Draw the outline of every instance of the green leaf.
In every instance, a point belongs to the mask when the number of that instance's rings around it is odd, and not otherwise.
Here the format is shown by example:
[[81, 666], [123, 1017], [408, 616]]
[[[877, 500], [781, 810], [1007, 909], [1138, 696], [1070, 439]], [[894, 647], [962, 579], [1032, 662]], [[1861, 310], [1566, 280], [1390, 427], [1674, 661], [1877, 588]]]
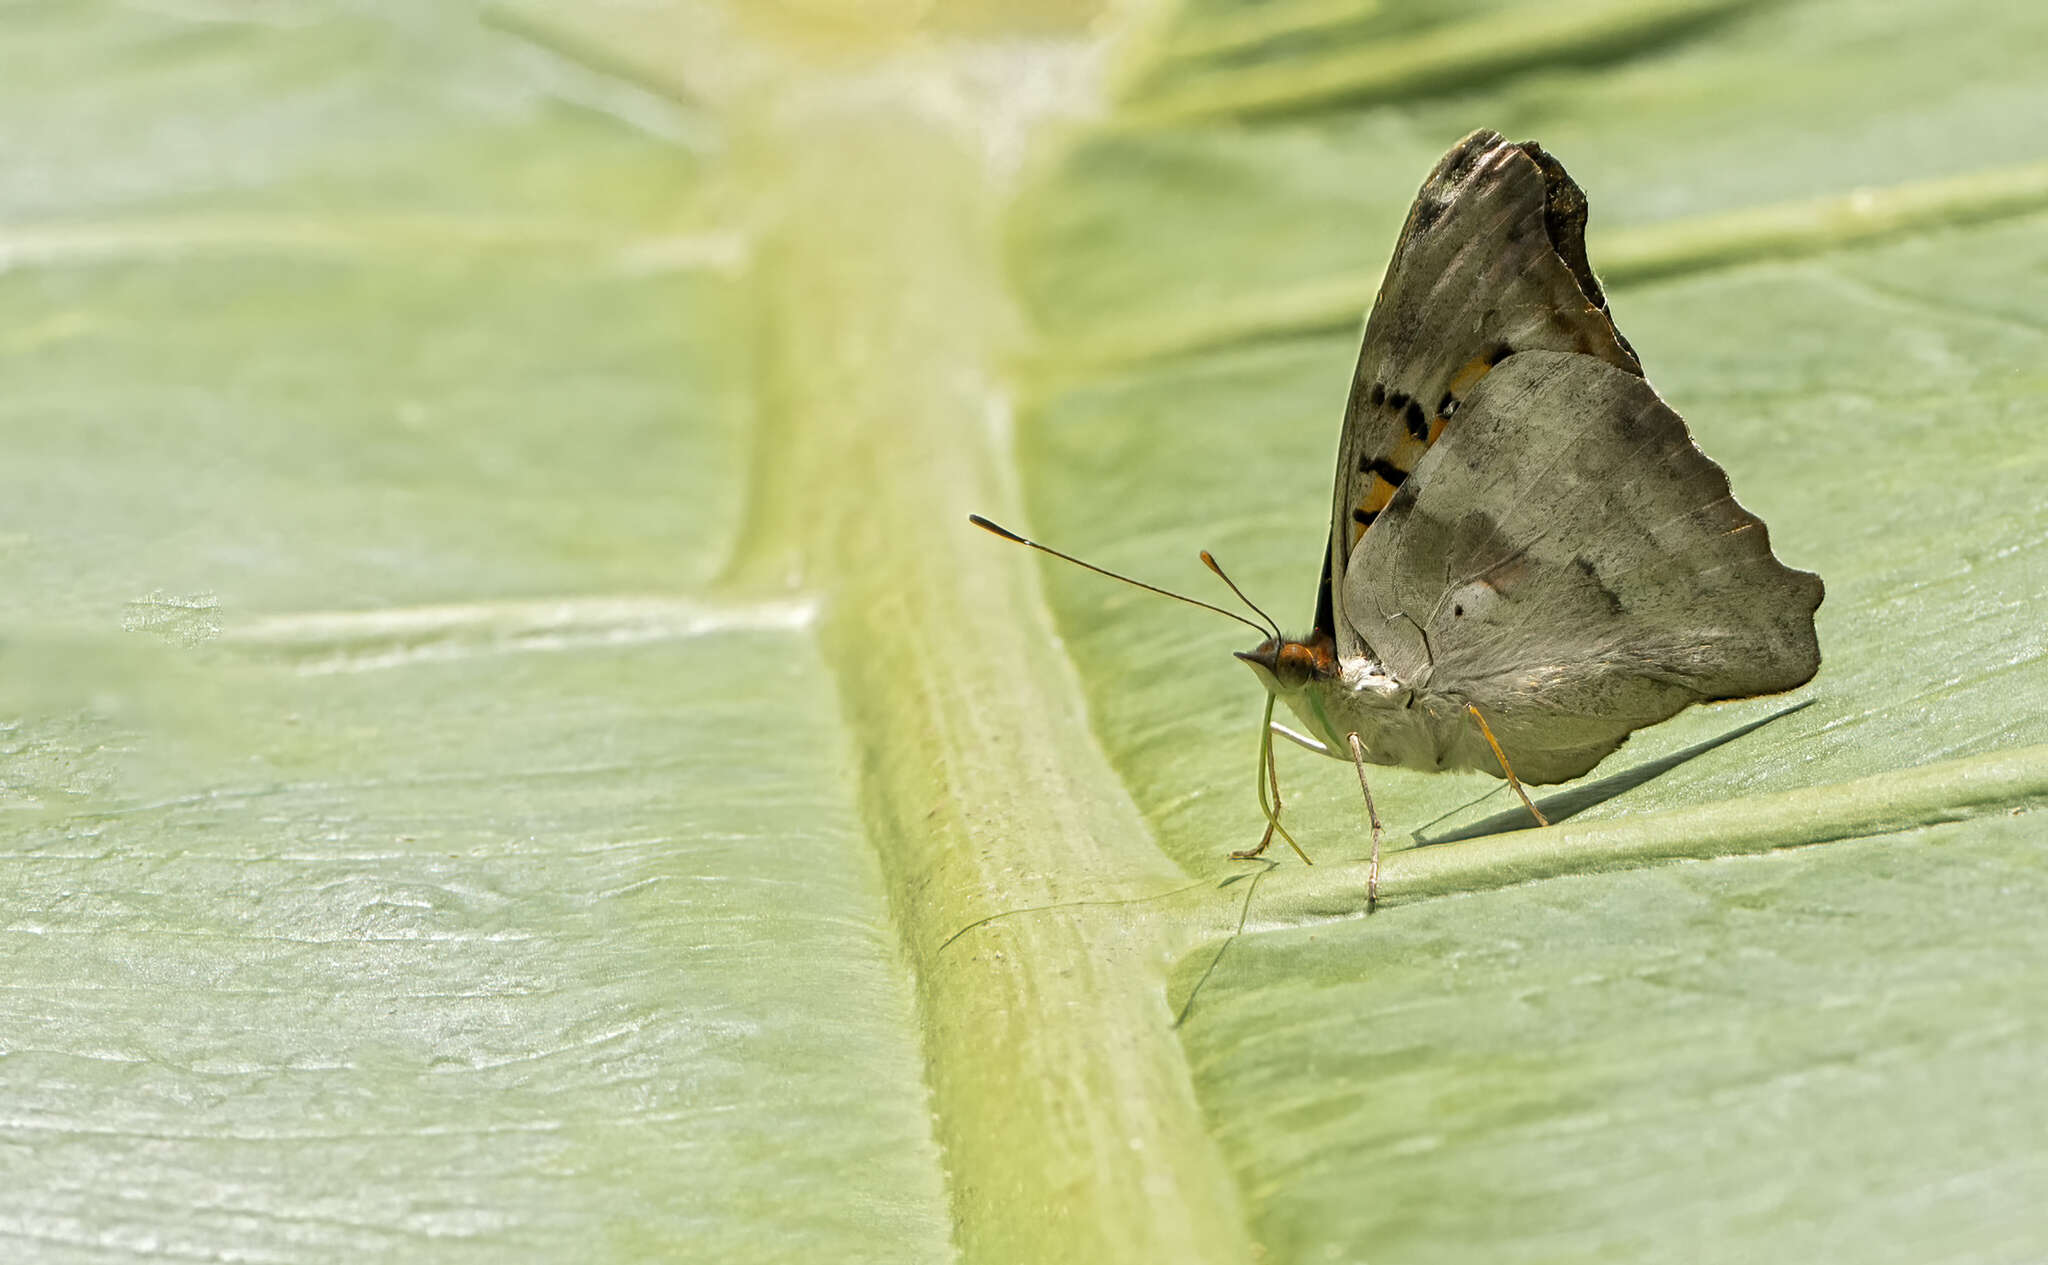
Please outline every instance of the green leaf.
[[4, 313], [6, 484], [0, 500], [0, 788], [7, 985], [0, 1006], [0, 1254], [11, 1260], [946, 1259], [949, 1233], [907, 974], [854, 798], [854, 749], [810, 635], [808, 599], [726, 600], [707, 591], [738, 533], [751, 403], [739, 245], [695, 211], [704, 183], [696, 157], [643, 128], [670, 108], [467, 20], [303, 5], [288, 19], [222, 6], [10, 6], [8, 87]]
[[[1592, 258], [1652, 378], [1770, 526], [1781, 557], [1825, 576], [1822, 675], [1799, 695], [1697, 709], [1642, 734], [1581, 784], [1538, 796], [1566, 825], [1532, 832], [1499, 784], [1483, 777], [1377, 773], [1378, 805], [1395, 830], [1435, 844], [1389, 858], [1382, 910], [1363, 919], [1362, 841], [1350, 771], [1283, 750], [1280, 775], [1297, 837], [1322, 866], [1276, 871], [1249, 902], [1245, 934], [1184, 957], [1169, 984], [1202, 1105], [1244, 1194], [1254, 1238], [1277, 1259], [2021, 1259], [2038, 1252], [2041, 1027], [2012, 1006], [2043, 985], [2029, 904], [2042, 896], [2041, 832], [2027, 815], [2048, 789], [2037, 715], [2048, 685], [2036, 598], [2048, 576], [2040, 420], [2047, 311], [2034, 280], [2048, 272], [2039, 144], [2012, 131], [2034, 35], [1995, 11], [1873, 15], [1851, 5], [1771, 6], [1601, 68], [1534, 67], [1415, 103], [1319, 112], [1310, 71], [1295, 112], [1251, 124], [1122, 129], [1084, 142], [1031, 197], [1014, 238], [1019, 273], [1045, 336], [1038, 414], [1021, 430], [1031, 527], [1064, 549], [1162, 583], [1201, 586], [1192, 550], [1211, 547], [1252, 595], [1291, 623], [1310, 615], [1331, 457], [1361, 311], [1416, 184], [1437, 153], [1473, 125], [1540, 137], [1590, 191]], [[1254, 687], [1222, 657], [1230, 630], [1062, 569], [1045, 577], [1106, 747], [1170, 853], [1193, 872], [1219, 873], [1222, 848], [1254, 840]], [[1174, 89], [1180, 100], [1224, 100], [1247, 75], [1280, 85], [1307, 52]], [[1630, 873], [1662, 857], [1705, 863]]]
[[[2048, 247], [2040, 16], [1983, 0], [1926, 11], [1825, 0], [1613, 6], [954, 3], [368, 7], [321, 1], [277, 13], [206, 3], [8, 4], [0, 182], [0, 435], [0, 857], [15, 876], [0, 901], [0, 1243], [21, 1259], [1176, 1260], [2026, 1260], [2044, 1255], [2043, 901], [2045, 466]], [[1582, 782], [1538, 795], [1560, 824], [1537, 831], [1491, 778], [1380, 771], [1373, 788], [1391, 828], [1381, 903], [1367, 916], [1361, 804], [1346, 765], [1282, 753], [1287, 818], [1317, 866], [1229, 862], [1256, 834], [1256, 687], [1227, 656], [1242, 629], [1002, 545], [962, 521], [979, 511], [1101, 564], [1214, 597], [1199, 547], [1290, 625], [1307, 617], [1356, 326], [1416, 186], [1442, 148], [1476, 125], [1543, 140], [1590, 193], [1593, 260], [1646, 367], [1792, 563], [1823, 574], [1822, 675], [1797, 695], [1696, 709], [1643, 733]]]

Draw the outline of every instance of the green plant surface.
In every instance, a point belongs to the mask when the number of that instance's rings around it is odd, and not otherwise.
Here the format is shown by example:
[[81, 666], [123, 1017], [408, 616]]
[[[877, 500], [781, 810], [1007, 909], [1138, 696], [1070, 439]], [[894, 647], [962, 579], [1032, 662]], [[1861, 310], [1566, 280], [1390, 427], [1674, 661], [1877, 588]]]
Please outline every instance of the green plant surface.
[[[0, 862], [12, 875], [0, 900], [0, 1255], [29, 1260], [1506, 1261], [2031, 1260], [2048, 1253], [2043, 1160], [2043, 733], [2048, 254], [2040, 19], [2029, 10], [1780, 3], [1589, 5], [816, 3], [248, 7], [135, 2], [0, 7], [24, 70], [0, 78], [0, 440]], [[1820, 677], [1796, 694], [1695, 709], [1645, 732], [1581, 782], [1536, 792], [1559, 823], [1539, 831], [1491, 778], [1377, 771], [1389, 835], [1381, 902], [1365, 907], [1363, 810], [1347, 766], [1283, 748], [1286, 817], [1317, 865], [1228, 861], [1256, 836], [1257, 685], [1229, 657], [1247, 630], [1005, 546], [964, 523], [979, 511], [1103, 564], [1217, 599], [1200, 547], [1291, 627], [1308, 616], [1357, 324], [1417, 184], [1444, 147], [1476, 125], [1542, 140], [1585, 186], [1618, 324], [1788, 561], [1825, 577]]]
[[726, 600], [705, 591], [732, 551], [749, 462], [745, 290], [697, 216], [696, 156], [636, 124], [669, 109], [471, 20], [309, 4], [276, 21], [229, 6], [9, 5], [4, 124], [9, 150], [0, 306], [5, 490], [0, 496], [0, 788], [6, 988], [0, 992], [0, 1253], [10, 1261], [740, 1259], [942, 1261], [950, 1237], [908, 975], [855, 799], [854, 752], [798, 599]]
[[[2040, 107], [2032, 60], [2048, 38], [2048, 14], [1989, 3], [1890, 7], [1881, 12], [1849, 0], [1726, 6], [1717, 21], [1590, 68], [1558, 55], [1547, 64], [1491, 71], [1444, 65], [1433, 90], [1358, 108], [1314, 109], [1316, 101], [1245, 124], [1226, 114], [1157, 127], [1107, 129], [1080, 144], [1017, 220], [1019, 285], [1060, 351], [1151, 336], [1159, 323], [1182, 324], [1345, 282], [1350, 298], [1323, 321], [1330, 330], [1354, 328], [1422, 178], [1450, 143], [1477, 125], [1537, 139], [1561, 158], [1591, 198], [1590, 254], [1604, 271], [1605, 234], [1654, 226], [1675, 237], [1724, 213], [1766, 210], [1859, 191], [1875, 194], [1943, 177], [1979, 176], [2043, 161], [2032, 123]], [[1517, 20], [1578, 21], [1615, 5], [1497, 6]], [[1256, 68], [1285, 81], [1312, 57]], [[1221, 73], [1194, 82], [1186, 91], [1214, 100]], [[1500, 19], [1482, 14], [1464, 19], [1476, 32], [1491, 33]], [[1356, 46], [1324, 41], [1330, 57], [1354, 57]]]
[[[802, 683], [819, 668], [802, 634], [739, 631], [613, 647], [600, 637], [553, 648], [377, 651], [358, 659], [228, 655], [201, 666], [103, 649], [66, 667], [130, 680], [118, 709], [63, 728], [21, 723], [4, 735], [11, 773], [41, 764], [45, 786], [10, 785], [5, 1193], [0, 1234], [13, 1260], [204, 1256], [255, 1259], [651, 1259], [709, 1251], [753, 1256], [769, 1223], [785, 1259], [942, 1259], [947, 1233], [906, 986], [871, 855], [860, 847], [843, 739]], [[9, 680], [63, 653], [14, 649]], [[780, 736], [801, 729], [817, 739], [794, 760]]]
[[[1589, 190], [1595, 269], [1614, 243], [1610, 294], [1619, 325], [1788, 560], [1825, 576], [1822, 675], [1797, 695], [1696, 709], [1642, 734], [1581, 783], [1537, 794], [1563, 826], [1541, 832], [1492, 778], [1376, 771], [1378, 808], [1409, 847], [1388, 858], [1382, 909], [1363, 919], [1362, 809], [1348, 768], [1282, 747], [1279, 772], [1297, 836], [1321, 866], [1282, 865], [1245, 899], [1245, 933], [1183, 957], [1169, 988], [1203, 1107], [1238, 1179], [1257, 1241], [1276, 1259], [1739, 1260], [1787, 1254], [1875, 1260], [2022, 1260], [2038, 1252], [2040, 1037], [2021, 1000], [2043, 986], [2026, 906], [2042, 897], [2040, 695], [2048, 684], [2037, 598], [2048, 584], [2044, 470], [2041, 150], [2015, 132], [2037, 34], [1947, 25], [1955, 16], [1811, 6], [1770, 6], [1610, 66], [1531, 69], [1417, 102], [1321, 112], [1309, 101], [1266, 121], [1126, 127], [1085, 139], [1028, 194], [1010, 240], [1043, 343], [1020, 450], [1033, 532], [1104, 565], [1215, 597], [1192, 553], [1211, 548], [1250, 593], [1298, 630], [1312, 610], [1337, 430], [1364, 302], [1421, 175], [1471, 125], [1541, 138]], [[1194, 873], [1228, 873], [1223, 849], [1255, 840], [1257, 686], [1222, 653], [1253, 638], [1216, 620], [1059, 567], [1045, 578], [1104, 745], [1168, 851]], [[1214, 102], [1244, 73], [1285, 84], [1291, 62], [1214, 74]]]
[[1742, 1260], [1784, 1255], [1865, 1261], [2024, 1260], [2036, 1251], [2041, 1229], [2030, 1198], [2048, 1178], [2036, 1140], [2048, 1126], [2039, 1053], [2048, 1030], [2025, 998], [2038, 988], [2045, 935], [2031, 910], [2042, 889], [2038, 822], [2000, 817], [1795, 852], [1535, 883], [1430, 901], [1357, 923], [1247, 934], [1207, 979], [1185, 1030], [1197, 1081], [1254, 1212], [1256, 1235], [1275, 1259]]

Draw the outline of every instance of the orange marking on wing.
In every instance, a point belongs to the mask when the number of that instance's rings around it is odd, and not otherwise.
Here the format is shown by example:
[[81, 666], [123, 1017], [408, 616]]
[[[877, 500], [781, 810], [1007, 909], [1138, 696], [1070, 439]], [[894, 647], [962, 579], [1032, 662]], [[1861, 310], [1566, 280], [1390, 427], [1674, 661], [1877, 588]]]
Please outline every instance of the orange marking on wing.
[[1428, 445], [1434, 445], [1441, 435], [1447, 423], [1447, 419], [1440, 416], [1432, 419], [1429, 426]]
[[1376, 514], [1385, 508], [1391, 501], [1397, 489], [1394, 485], [1375, 473], [1371, 478], [1371, 484], [1365, 496], [1357, 507], [1359, 511], [1368, 514]]
[[1472, 359], [1459, 369], [1448, 384], [1449, 393], [1461, 403], [1472, 388], [1492, 369], [1493, 365], [1486, 356], [1481, 355]]
[[[1412, 472], [1441, 432], [1444, 420], [1439, 418], [1432, 423], [1428, 440], [1423, 440], [1403, 431], [1393, 441], [1391, 447], [1376, 459], [1392, 467], [1404, 478]], [[1399, 486], [1376, 471], [1372, 471], [1363, 496], [1354, 508], [1353, 530], [1349, 538], [1351, 547], [1355, 547], [1371, 524], [1357, 522], [1356, 514], [1374, 518], [1390, 504]]]

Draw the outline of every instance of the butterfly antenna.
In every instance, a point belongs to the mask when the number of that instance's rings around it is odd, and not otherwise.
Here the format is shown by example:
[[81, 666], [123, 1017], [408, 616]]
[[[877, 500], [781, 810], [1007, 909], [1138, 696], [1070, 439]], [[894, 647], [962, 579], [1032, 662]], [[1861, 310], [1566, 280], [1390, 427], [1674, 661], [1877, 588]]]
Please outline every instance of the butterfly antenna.
[[1265, 636], [1268, 630], [1233, 611], [1114, 572], [1087, 562], [1015, 533], [977, 514], [969, 514], [969, 521], [980, 528], [1009, 541], [1043, 552], [1090, 571], [1153, 593], [1220, 614], [1244, 624]]
[[1234, 581], [1229, 578], [1208, 550], [1202, 550], [1199, 557], [1205, 566], [1218, 576], [1245, 605], [1269, 625], [1272, 636], [1277, 640], [1285, 640], [1276, 621], [1248, 598]]

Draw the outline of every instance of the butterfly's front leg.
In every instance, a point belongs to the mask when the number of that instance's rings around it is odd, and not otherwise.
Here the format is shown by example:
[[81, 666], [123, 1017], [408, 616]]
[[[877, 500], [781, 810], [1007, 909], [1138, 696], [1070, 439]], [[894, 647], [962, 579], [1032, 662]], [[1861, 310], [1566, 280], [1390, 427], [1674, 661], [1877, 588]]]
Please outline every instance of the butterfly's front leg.
[[[1277, 779], [1277, 764], [1271, 736], [1277, 729], [1287, 733], [1271, 721], [1275, 699], [1269, 694], [1262, 724], [1260, 763], [1257, 785], [1260, 804], [1267, 823], [1260, 842], [1252, 849], [1234, 851], [1229, 855], [1236, 860], [1257, 859], [1267, 850], [1276, 831], [1306, 864], [1314, 864], [1279, 821], [1281, 799]], [[1268, 785], [1272, 793], [1270, 803], [1267, 797]]]
[[[1275, 763], [1272, 753], [1270, 740], [1262, 746], [1262, 767], [1259, 774], [1258, 787], [1261, 807], [1266, 819], [1266, 827], [1258, 844], [1253, 848], [1233, 851], [1230, 855], [1233, 860], [1257, 860], [1269, 847], [1275, 831], [1280, 828], [1278, 817], [1281, 805]], [[1268, 803], [1266, 793], [1269, 777], [1271, 786], [1271, 804]]]

